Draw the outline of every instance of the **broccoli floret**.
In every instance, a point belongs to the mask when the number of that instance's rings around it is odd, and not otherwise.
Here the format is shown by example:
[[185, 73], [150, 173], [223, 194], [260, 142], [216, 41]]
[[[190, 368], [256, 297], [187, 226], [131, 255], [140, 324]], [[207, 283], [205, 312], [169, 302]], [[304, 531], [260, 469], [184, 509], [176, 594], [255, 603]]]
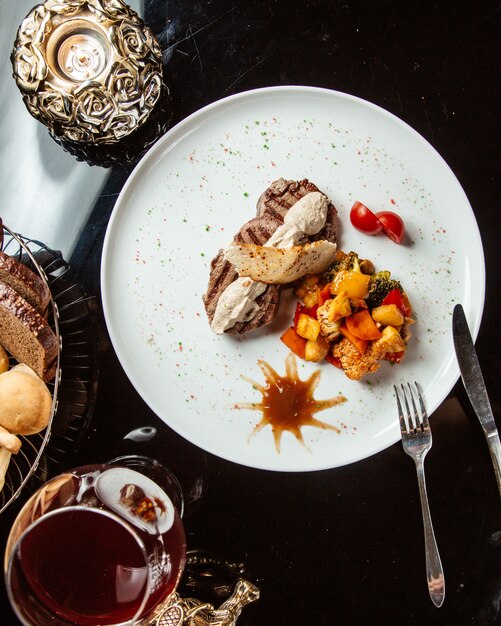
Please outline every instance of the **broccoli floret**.
[[401, 284], [398, 280], [392, 279], [389, 271], [385, 270], [376, 273], [372, 275], [369, 285], [369, 292], [367, 300], [367, 304], [371, 309], [380, 305], [389, 292], [396, 288], [403, 293], [403, 288]]
[[324, 273], [323, 278], [325, 283], [331, 282], [337, 273], [342, 270], [361, 272], [360, 261], [357, 253], [352, 251], [347, 254], [344, 254], [331, 265]]
[[351, 251], [343, 257], [340, 262], [340, 268], [339, 266], [338, 271], [341, 269], [352, 271], [361, 272], [360, 265], [359, 255], [355, 252]]

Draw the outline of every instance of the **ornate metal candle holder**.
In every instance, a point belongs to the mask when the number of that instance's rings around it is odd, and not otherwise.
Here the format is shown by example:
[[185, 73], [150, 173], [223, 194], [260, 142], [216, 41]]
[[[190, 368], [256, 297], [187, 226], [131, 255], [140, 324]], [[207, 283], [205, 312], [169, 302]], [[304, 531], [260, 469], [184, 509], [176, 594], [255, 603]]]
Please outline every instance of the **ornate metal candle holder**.
[[29, 112], [48, 127], [52, 135], [71, 142], [96, 144], [117, 142], [132, 132], [145, 122], [160, 96], [162, 85], [162, 53], [154, 35], [133, 10], [120, 0], [48, 0], [33, 9], [26, 17], [19, 28], [12, 55], [13, 74]]

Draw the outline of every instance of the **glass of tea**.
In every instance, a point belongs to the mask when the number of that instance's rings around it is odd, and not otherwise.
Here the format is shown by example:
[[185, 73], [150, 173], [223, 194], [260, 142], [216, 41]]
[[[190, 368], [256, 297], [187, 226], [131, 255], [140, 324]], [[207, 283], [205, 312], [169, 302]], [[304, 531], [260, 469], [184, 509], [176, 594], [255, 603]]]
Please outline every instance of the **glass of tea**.
[[186, 555], [186, 539], [181, 519], [183, 506], [181, 489], [174, 475], [159, 463], [145, 457], [124, 456], [104, 464], [83, 466], [64, 473], [46, 483], [26, 503], [15, 520], [6, 545], [4, 569], [7, 590], [12, 607], [22, 623], [28, 626], [54, 625], [107, 626], [126, 625], [143, 626], [155, 619], [171, 600], [184, 568]]

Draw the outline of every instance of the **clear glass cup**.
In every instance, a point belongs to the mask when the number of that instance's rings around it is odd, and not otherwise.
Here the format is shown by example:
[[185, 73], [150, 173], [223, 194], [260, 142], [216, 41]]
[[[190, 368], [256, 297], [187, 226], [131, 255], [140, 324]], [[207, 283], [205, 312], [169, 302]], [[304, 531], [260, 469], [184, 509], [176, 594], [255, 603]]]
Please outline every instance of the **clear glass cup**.
[[88, 465], [65, 472], [46, 483], [26, 503], [16, 518], [7, 541], [4, 564], [5, 581], [10, 602], [19, 620], [27, 626], [59, 626], [74, 625], [89, 626], [146, 625], [165, 609], [173, 596], [184, 568], [186, 557], [186, 540], [181, 518], [183, 511], [183, 499], [179, 484], [173, 474], [159, 463], [146, 457], [124, 456], [100, 465]]

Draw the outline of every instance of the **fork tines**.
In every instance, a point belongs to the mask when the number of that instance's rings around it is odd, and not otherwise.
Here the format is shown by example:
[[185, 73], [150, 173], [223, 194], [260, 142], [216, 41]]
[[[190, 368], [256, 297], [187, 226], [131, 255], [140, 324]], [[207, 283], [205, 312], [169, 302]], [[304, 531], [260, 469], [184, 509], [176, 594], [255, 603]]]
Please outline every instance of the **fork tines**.
[[[394, 389], [396, 398], [401, 430], [402, 433], [410, 434], [410, 432], [419, 430], [424, 431], [429, 430], [429, 425], [428, 416], [424, 404], [423, 398], [418, 383], [414, 381], [414, 386], [416, 391], [419, 407], [419, 411], [417, 406], [413, 389], [409, 382], [407, 385], [401, 384], [400, 390], [394, 384]], [[408, 396], [412, 407], [411, 411]], [[403, 405], [405, 408], [405, 414], [402, 408]]]

